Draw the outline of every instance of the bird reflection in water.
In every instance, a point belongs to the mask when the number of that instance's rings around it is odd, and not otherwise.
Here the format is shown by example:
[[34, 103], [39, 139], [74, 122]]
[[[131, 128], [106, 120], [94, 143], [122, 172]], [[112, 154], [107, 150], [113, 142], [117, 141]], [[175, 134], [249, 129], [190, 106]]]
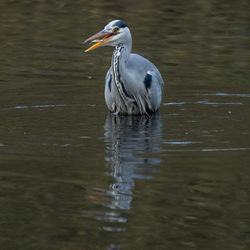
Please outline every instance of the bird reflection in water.
[[113, 209], [129, 210], [131, 206], [132, 196], [132, 191], [134, 187], [134, 179], [150, 179], [151, 177], [150, 172], [156, 171], [151, 165], [159, 164], [161, 159], [152, 158], [152, 154], [160, 151], [160, 141], [162, 134], [161, 127], [162, 129], [162, 121], [159, 113], [149, 116], [115, 116], [110, 113], [107, 117], [105, 125], [105, 138], [107, 153], [109, 156], [105, 157], [106, 162], [106, 166], [108, 169], [108, 174], [114, 178], [114, 182], [110, 186], [109, 195], [113, 197], [110, 203], [108, 206]]
[[106, 147], [106, 155], [105, 159], [106, 163], [106, 174], [112, 176], [113, 180], [108, 189], [104, 190], [99, 188], [95, 189], [95, 193], [100, 192], [98, 193], [106, 197], [99, 202], [110, 211], [103, 212], [97, 211], [89, 211], [84, 215], [88, 217], [93, 217], [98, 220], [105, 222], [104, 231], [117, 232], [126, 231], [124, 226], [127, 221], [126, 215], [127, 211], [131, 209], [131, 204], [133, 197], [133, 190], [135, 187], [135, 179], [152, 179], [152, 173], [156, 171], [155, 166], [161, 163], [160, 159], [154, 156], [161, 151], [162, 125], [161, 115], [158, 112], [150, 116], [145, 115], [141, 116], [116, 116], [110, 113], [107, 116], [104, 128], [105, 131], [104, 136]]

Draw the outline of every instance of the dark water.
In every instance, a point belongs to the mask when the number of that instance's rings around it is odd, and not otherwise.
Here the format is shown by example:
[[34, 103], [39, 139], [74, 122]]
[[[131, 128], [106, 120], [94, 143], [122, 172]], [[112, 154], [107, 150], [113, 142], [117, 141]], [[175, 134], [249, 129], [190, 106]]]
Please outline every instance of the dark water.
[[[250, 95], [250, 1], [233, 2], [229, 1], [70, 1], [6, 1], [0, 3], [1, 12], [0, 39], [0, 202], [0, 249], [219, 249], [237, 249], [244, 250], [250, 248]], [[130, 27], [134, 40], [133, 50], [154, 62], [161, 72], [165, 81], [165, 91], [160, 113], [150, 117], [115, 117], [108, 114], [103, 95], [105, 74], [110, 64], [112, 48], [102, 48], [87, 54], [82, 51], [87, 48], [81, 41], [100, 30], [109, 20], [123, 18]]]

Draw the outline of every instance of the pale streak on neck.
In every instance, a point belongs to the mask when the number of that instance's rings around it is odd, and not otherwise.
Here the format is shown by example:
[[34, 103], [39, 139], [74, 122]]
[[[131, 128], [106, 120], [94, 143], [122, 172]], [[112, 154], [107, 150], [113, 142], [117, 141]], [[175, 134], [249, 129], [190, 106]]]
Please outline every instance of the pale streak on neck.
[[129, 97], [128, 93], [126, 91], [124, 84], [121, 80], [121, 76], [120, 75], [123, 69], [122, 68], [126, 62], [130, 54], [130, 50], [129, 52], [128, 49], [125, 44], [120, 44], [115, 47], [112, 58], [112, 69], [114, 77], [114, 81], [118, 91], [120, 95], [122, 100], [123, 100], [125, 105], [134, 101], [133, 99]]

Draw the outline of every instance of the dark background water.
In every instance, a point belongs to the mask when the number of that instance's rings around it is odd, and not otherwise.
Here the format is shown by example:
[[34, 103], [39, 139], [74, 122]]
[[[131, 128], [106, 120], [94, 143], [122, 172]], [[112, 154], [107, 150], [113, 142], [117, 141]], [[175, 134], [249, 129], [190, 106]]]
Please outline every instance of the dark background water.
[[[250, 249], [250, 113], [250, 1], [129, 1], [30, 1], [2, 1], [0, 3], [1, 14], [0, 35], [0, 205], [0, 249], [237, 249]], [[83, 52], [86, 47], [81, 41], [103, 28], [105, 24], [114, 19], [124, 19], [131, 29], [133, 40], [133, 51], [150, 59], [159, 69], [165, 81], [163, 102], [159, 113], [151, 117], [115, 117], [108, 114], [103, 95], [105, 74], [110, 64], [112, 48], [101, 48], [87, 54]]]

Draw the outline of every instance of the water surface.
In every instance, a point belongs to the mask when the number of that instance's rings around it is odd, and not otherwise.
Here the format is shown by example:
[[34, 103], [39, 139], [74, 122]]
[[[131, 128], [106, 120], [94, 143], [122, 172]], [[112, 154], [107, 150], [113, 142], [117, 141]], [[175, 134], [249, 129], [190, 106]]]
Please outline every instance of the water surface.
[[[26, 1], [1, 1], [0, 92], [0, 222], [0, 249], [186, 249], [250, 249], [250, 201], [249, 194], [250, 172], [249, 168], [250, 154], [250, 70], [250, 29], [249, 2], [233, 3], [226, 1], [191, 1], [187, 2], [173, 1], [126, 1], [105, 2], [89, 1]], [[150, 59], [159, 69], [165, 81], [163, 102], [159, 113], [149, 117], [116, 117], [109, 114], [104, 101], [104, 78], [110, 64], [112, 48], [102, 48], [87, 54], [83, 53], [85, 46], [82, 41], [102, 28], [109, 20], [123, 18], [130, 27], [133, 37], [133, 51]]]

